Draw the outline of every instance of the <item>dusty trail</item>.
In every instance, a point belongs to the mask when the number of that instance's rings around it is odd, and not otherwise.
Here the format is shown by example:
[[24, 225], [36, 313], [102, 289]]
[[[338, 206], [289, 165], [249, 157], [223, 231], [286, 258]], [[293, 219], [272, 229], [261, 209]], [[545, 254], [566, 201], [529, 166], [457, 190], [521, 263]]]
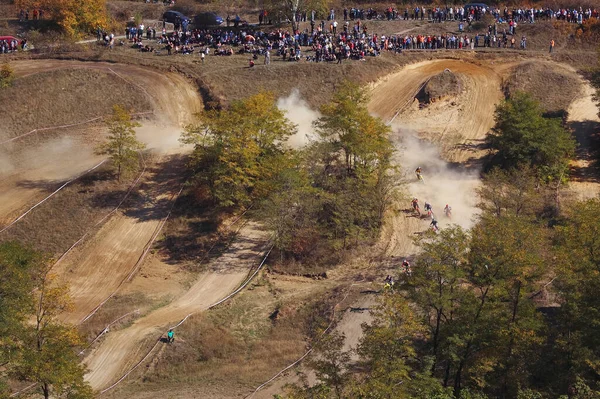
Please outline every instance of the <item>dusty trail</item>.
[[594, 90], [588, 82], [583, 82], [583, 90], [581, 96], [572, 103], [568, 110], [568, 124], [573, 129], [574, 135], [579, 144], [577, 152], [577, 158], [572, 164], [572, 180], [569, 184], [570, 191], [574, 193], [576, 199], [583, 200], [600, 196], [600, 166], [594, 158], [596, 156], [591, 149], [594, 139], [597, 143], [600, 139], [600, 119], [598, 115], [598, 108], [593, 99]]
[[249, 223], [240, 230], [238, 239], [231, 245], [225, 253], [211, 264], [208, 271], [202, 274], [188, 291], [170, 304], [151, 313], [135, 322], [129, 327], [107, 335], [105, 340], [92, 352], [86, 357], [85, 362], [90, 371], [86, 376], [93, 388], [98, 390], [106, 387], [113, 382], [125, 372], [134, 364], [150, 349], [151, 345], [143, 345], [146, 339], [159, 337], [168, 325], [178, 322], [190, 313], [203, 310], [235, 289], [245, 278], [252, 267], [257, 265], [265, 248], [265, 244], [268, 238], [268, 233], [259, 229], [257, 225]]
[[[68, 136], [74, 131], [81, 135], [81, 126], [77, 129], [64, 129], [59, 131], [64, 134], [62, 139], [53, 139], [48, 143], [41, 139], [42, 143], [33, 147], [24, 147], [19, 140], [0, 146], [0, 219], [0, 225], [6, 224], [17, 216], [20, 211], [33, 204], [43, 197], [48, 188], [56, 187], [63, 181], [84, 171], [99, 161], [99, 157], [93, 155], [94, 140], [86, 139], [85, 135], [73, 137]], [[201, 109], [201, 100], [194, 87], [180, 75], [166, 72], [163, 73], [135, 66], [87, 62], [51, 60], [17, 61], [11, 64], [14, 68], [17, 77], [34, 74], [54, 69], [71, 68], [82, 68], [112, 71], [117, 79], [124, 79], [140, 87], [143, 92], [148, 95], [154, 107], [154, 115], [160, 115], [159, 123], [162, 127], [169, 126], [181, 127], [190, 121], [193, 113]], [[38, 132], [39, 137], [43, 138], [44, 132]], [[160, 135], [156, 130], [153, 136]]]
[[172, 201], [182, 182], [179, 176], [185, 171], [184, 159], [175, 159], [159, 164], [155, 172], [145, 184], [149, 187], [140, 189], [138, 193], [138, 200], [128, 206], [124, 213], [118, 213], [102, 226], [93, 238], [66, 256], [55, 270], [62, 282], [70, 285], [70, 293], [76, 309], [65, 316], [64, 320], [76, 324], [80, 323], [100, 304], [116, 291], [123, 281], [129, 276], [141, 255], [145, 246], [151, 239], [164, 217], [168, 214]]

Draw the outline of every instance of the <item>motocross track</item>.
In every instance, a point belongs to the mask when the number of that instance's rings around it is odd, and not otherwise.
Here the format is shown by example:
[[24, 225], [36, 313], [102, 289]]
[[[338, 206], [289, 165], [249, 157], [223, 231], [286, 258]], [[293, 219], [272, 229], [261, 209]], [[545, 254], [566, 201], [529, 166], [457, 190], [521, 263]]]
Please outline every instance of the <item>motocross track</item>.
[[84, 361], [89, 370], [86, 378], [94, 389], [99, 390], [107, 387], [139, 361], [150, 349], [155, 339], [164, 333], [169, 324], [175, 324], [190, 314], [204, 310], [238, 287], [253, 266], [257, 266], [268, 238], [268, 233], [259, 229], [257, 225], [249, 223], [239, 231], [239, 236], [223, 255], [216, 259], [187, 292], [169, 304], [136, 321], [129, 327], [107, 335], [105, 339]]
[[[417, 159], [422, 158], [418, 148], [406, 148], [406, 136], [413, 134], [431, 141], [441, 143], [445, 137], [460, 131], [460, 140], [466, 144], [480, 141], [494, 124], [493, 113], [496, 103], [502, 99], [501, 86], [501, 77], [489, 67], [456, 60], [436, 60], [412, 64], [378, 81], [371, 87], [371, 100], [368, 106], [371, 113], [392, 124], [394, 132], [391, 137], [402, 156], [396, 160], [407, 171], [414, 170]], [[387, 220], [374, 253], [380, 253], [387, 258], [384, 263], [397, 267], [404, 257], [410, 258], [417, 250], [411, 238], [427, 229], [429, 219], [415, 217], [407, 204], [401, 204]], [[464, 84], [463, 92], [453, 99], [459, 105], [451, 106], [448, 100], [420, 110], [413, 99], [428, 79], [448, 69], [460, 76]], [[369, 309], [375, 304], [375, 296], [362, 294], [343, 314], [335, 329], [346, 336], [345, 349], [355, 349], [362, 335], [362, 324], [372, 320]], [[253, 395], [252, 399], [267, 399], [282, 391], [285, 384], [300, 382], [294, 371], [290, 370], [284, 375]], [[470, 144], [443, 151], [443, 157], [454, 162], [465, 161], [480, 154], [474, 154]], [[413, 182], [414, 175], [407, 173], [409, 181], [407, 195], [425, 194], [427, 183]], [[300, 370], [308, 375], [309, 383], [315, 383], [314, 372], [300, 365]], [[469, 175], [460, 178], [470, 185], [477, 181], [476, 177]], [[417, 162], [426, 169], [427, 163], [422, 159]]]
[[[43, 141], [44, 131], [35, 133], [36, 142], [42, 141], [41, 145], [30, 148], [23, 148], [28, 140], [17, 140], [0, 145], [0, 154], [16, 155], [20, 157], [9, 169], [0, 162], [0, 226], [4, 226], [13, 220], [25, 210], [46, 196], [50, 187], [58, 188], [61, 182], [78, 175], [98, 163], [101, 159], [93, 154], [93, 146], [83, 137], [70, 138], [69, 145], [50, 151]], [[179, 75], [171, 73], [161, 73], [136, 66], [102, 63], [50, 60], [18, 61], [12, 63], [17, 78], [42, 72], [64, 68], [83, 68], [109, 71], [115, 75], [117, 79], [123, 79], [139, 87], [154, 105], [154, 113], [162, 117], [161, 124], [181, 126], [189, 121], [192, 114], [200, 109], [201, 101], [198, 94], [192, 85]], [[74, 129], [57, 130], [66, 136]], [[11, 138], [0, 135], [0, 141]]]

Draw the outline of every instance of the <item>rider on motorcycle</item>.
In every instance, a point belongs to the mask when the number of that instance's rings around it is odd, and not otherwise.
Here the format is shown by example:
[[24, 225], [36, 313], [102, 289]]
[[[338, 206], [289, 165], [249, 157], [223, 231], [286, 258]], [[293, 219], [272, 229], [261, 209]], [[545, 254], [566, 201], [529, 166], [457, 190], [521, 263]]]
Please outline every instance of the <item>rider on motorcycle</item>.
[[447, 203], [444, 209], [444, 212], [447, 217], [451, 217], [451, 213], [452, 209]]
[[411, 204], [412, 206], [414, 211], [415, 211], [419, 214], [420, 214], [419, 203], [418, 205], [418, 200], [417, 198], [413, 198], [412, 202], [411, 200]]

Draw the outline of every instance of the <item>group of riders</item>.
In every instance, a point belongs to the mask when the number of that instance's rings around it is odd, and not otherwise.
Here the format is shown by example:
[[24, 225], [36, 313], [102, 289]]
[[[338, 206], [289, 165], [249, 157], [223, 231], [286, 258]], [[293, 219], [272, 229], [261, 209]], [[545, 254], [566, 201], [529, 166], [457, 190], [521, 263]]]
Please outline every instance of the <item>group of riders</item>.
[[[424, 204], [424, 209], [427, 213], [427, 217], [431, 218], [430, 226], [435, 232], [439, 231], [438, 222], [433, 211], [432, 205], [426, 201]], [[413, 211], [419, 216], [421, 216], [421, 213], [418, 199], [413, 197], [411, 204]], [[452, 208], [447, 203], [443, 210], [444, 214], [447, 218], [451, 218], [452, 212]], [[415, 171], [416, 176], [418, 181], [424, 182], [423, 176], [421, 167], [417, 167]]]

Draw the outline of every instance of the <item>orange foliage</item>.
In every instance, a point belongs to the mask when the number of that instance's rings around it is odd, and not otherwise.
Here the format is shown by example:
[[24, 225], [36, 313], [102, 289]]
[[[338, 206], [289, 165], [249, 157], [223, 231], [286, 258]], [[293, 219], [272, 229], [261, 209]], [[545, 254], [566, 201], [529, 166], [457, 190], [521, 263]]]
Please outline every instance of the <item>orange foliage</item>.
[[43, 10], [46, 17], [57, 22], [64, 32], [70, 36], [76, 36], [82, 33], [94, 31], [98, 26], [105, 27], [107, 23], [106, 0], [16, 0], [15, 3], [18, 8], [23, 9], [38, 9]]

